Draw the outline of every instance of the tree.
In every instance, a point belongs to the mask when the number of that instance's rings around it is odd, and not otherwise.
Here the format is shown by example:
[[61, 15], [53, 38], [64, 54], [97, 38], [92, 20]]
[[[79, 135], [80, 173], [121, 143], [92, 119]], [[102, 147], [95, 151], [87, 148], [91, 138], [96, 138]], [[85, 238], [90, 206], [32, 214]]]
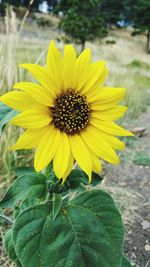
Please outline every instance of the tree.
[[61, 21], [60, 26], [65, 32], [70, 37], [77, 42], [79, 41], [80, 42], [82, 46], [82, 50], [83, 50], [85, 46], [85, 42], [88, 40], [92, 40], [96, 37], [102, 37], [106, 35], [107, 31], [107, 26], [105, 21], [103, 17], [100, 12], [100, 0], [86, 0], [82, 1], [74, 0], [61, 0], [61, 2], [60, 0], [56, 6], [55, 11], [55, 12], [62, 11], [64, 15]]
[[127, 20], [130, 20], [133, 24], [134, 29], [133, 35], [144, 33], [146, 33], [147, 41], [146, 48], [148, 53], [150, 53], [150, 1], [148, 0], [126, 0], [125, 2], [128, 7], [127, 9], [126, 7], [126, 16]]
[[110, 24], [110, 25], [112, 24], [116, 24], [121, 18], [123, 14], [124, 10], [124, 5], [123, 1], [117, 0], [102, 0], [101, 3], [101, 12], [102, 12], [106, 22]]

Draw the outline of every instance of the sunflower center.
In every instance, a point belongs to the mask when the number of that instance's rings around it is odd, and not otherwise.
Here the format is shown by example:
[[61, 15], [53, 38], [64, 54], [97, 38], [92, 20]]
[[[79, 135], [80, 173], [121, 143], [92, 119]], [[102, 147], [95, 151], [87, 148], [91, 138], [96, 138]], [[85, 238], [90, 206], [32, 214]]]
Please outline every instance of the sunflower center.
[[74, 134], [78, 133], [81, 131], [88, 125], [89, 121], [90, 113], [90, 109], [85, 96], [81, 96], [80, 94], [76, 93], [73, 91], [69, 91], [67, 92], [62, 94], [56, 98], [54, 107], [52, 108], [51, 109], [53, 120], [55, 127], [60, 129], [61, 131], [71, 135]]

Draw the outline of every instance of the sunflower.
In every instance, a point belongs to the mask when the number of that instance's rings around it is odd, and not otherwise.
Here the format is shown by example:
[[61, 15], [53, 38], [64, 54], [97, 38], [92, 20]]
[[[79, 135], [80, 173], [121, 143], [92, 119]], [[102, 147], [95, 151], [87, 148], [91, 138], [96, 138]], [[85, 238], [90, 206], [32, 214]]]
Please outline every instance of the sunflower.
[[16, 150], [21, 149], [30, 149], [35, 148], [34, 166], [37, 173], [43, 169], [53, 160], [53, 166], [56, 176], [64, 181], [70, 172], [75, 161], [88, 176], [90, 181], [92, 171], [100, 173], [102, 168], [101, 163], [101, 159], [113, 164], [119, 164], [119, 159], [114, 149], [121, 150], [125, 147], [124, 143], [114, 136], [132, 136], [132, 133], [118, 126], [114, 121], [118, 119], [123, 115], [127, 108], [118, 104], [123, 98], [125, 94], [125, 88], [120, 88], [104, 87], [103, 85], [107, 75], [107, 70], [106, 63], [102, 60], [91, 64], [91, 54], [90, 49], [86, 49], [77, 57], [73, 45], [65, 45], [63, 57], [53, 41], [50, 42], [45, 67], [35, 64], [22, 64], [21, 66], [31, 73], [37, 83], [27, 82], [22, 82], [15, 84], [13, 88], [17, 89], [0, 97], [2, 102], [14, 109], [21, 112], [11, 120], [12, 124], [26, 129], [12, 149]]

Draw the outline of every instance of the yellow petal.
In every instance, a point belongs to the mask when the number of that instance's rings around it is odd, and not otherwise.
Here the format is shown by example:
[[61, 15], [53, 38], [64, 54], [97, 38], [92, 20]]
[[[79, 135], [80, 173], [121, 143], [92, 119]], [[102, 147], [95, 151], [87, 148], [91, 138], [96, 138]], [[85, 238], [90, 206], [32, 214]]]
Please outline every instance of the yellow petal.
[[120, 88], [106, 87], [100, 88], [102, 89], [97, 88], [97, 93], [94, 94], [96, 95], [91, 96], [88, 94], [87, 93], [87, 98], [89, 103], [92, 103], [92, 109], [100, 110], [112, 108], [110, 107], [113, 106], [117, 104], [124, 98], [126, 91], [126, 89], [124, 88]]
[[66, 171], [62, 177], [63, 180], [63, 184], [70, 173], [73, 167], [74, 159], [74, 158], [71, 152], [70, 151], [70, 156], [68, 166]]
[[74, 157], [76, 161], [83, 171], [88, 175], [89, 179], [90, 180], [91, 180], [92, 164], [92, 163], [89, 151], [87, 147], [80, 136], [78, 135], [72, 135], [74, 136], [70, 136], [71, 149]]
[[51, 161], [53, 158], [57, 150], [58, 145], [59, 147], [60, 135], [60, 131], [55, 129], [54, 128], [53, 126], [49, 126], [48, 128], [47, 126], [47, 130], [43, 136], [40, 142], [38, 147], [37, 147], [34, 159], [34, 166], [36, 171], [38, 172], [45, 168]]
[[53, 83], [52, 79], [51, 79], [49, 74], [47, 70], [43, 67], [39, 65], [35, 64], [21, 64], [20, 66], [24, 68], [30, 72], [36, 80], [50, 92], [51, 96], [55, 97], [57, 92], [57, 88], [56, 87]]
[[63, 60], [62, 56], [60, 52], [57, 48], [54, 41], [52, 40], [50, 43], [48, 50], [47, 59], [47, 65], [48, 71], [51, 75], [53, 78], [55, 84], [58, 89], [62, 88], [62, 78], [61, 74], [62, 68]]
[[11, 91], [13, 92], [9, 92], [0, 97], [0, 101], [1, 101], [5, 104], [14, 109], [19, 111], [23, 111], [29, 109], [31, 109], [33, 106], [38, 108], [38, 107], [42, 106], [37, 102], [29, 95], [25, 92], [15, 91]]
[[116, 120], [123, 116], [127, 109], [127, 107], [123, 106], [116, 106], [114, 107], [113, 107], [110, 109], [102, 111], [93, 111], [92, 113], [92, 117], [103, 120]]
[[100, 174], [102, 170], [102, 165], [100, 160], [91, 150], [90, 156], [91, 154], [92, 163], [93, 167], [92, 168], [95, 173]]
[[86, 83], [82, 89], [83, 94], [84, 93], [88, 91], [90, 91], [93, 95], [93, 93], [95, 94], [94, 88], [98, 86], [102, 86], [102, 85], [104, 82], [106, 78], [108, 72], [106, 67], [106, 63], [104, 61], [101, 61], [91, 64], [91, 70], [89, 76], [89, 77]]
[[96, 127], [96, 130], [94, 127], [94, 131], [97, 131], [97, 135], [100, 135], [103, 139], [104, 140], [113, 148], [119, 150], [124, 150], [125, 148], [125, 144], [117, 138], [114, 136], [104, 132], [100, 130]]
[[72, 88], [73, 82], [74, 84], [74, 79], [76, 64], [76, 53], [74, 47], [71, 45], [66, 45], [64, 49], [64, 56], [63, 73], [63, 78], [65, 89], [69, 89]]
[[132, 133], [125, 129], [119, 126], [115, 123], [111, 121], [106, 121], [100, 120], [96, 118], [92, 118], [90, 122], [91, 124], [102, 131], [107, 133], [111, 135], [126, 136], [135, 136]]
[[24, 132], [17, 141], [16, 144], [11, 147], [12, 150], [27, 149], [31, 149], [35, 147], [39, 144], [39, 142], [41, 139], [46, 130], [46, 128], [42, 128], [40, 129], [29, 129]]
[[68, 167], [70, 155], [70, 143], [67, 135], [66, 134], [61, 132], [60, 135], [60, 140], [59, 147], [58, 147], [55, 155], [53, 159], [53, 160], [54, 171], [56, 175], [60, 180], [66, 171]]
[[99, 157], [113, 164], [117, 164], [120, 162], [118, 157], [115, 152], [112, 148], [104, 139], [100, 134], [100, 132], [94, 127], [90, 126], [86, 129], [85, 129], [83, 133], [81, 133], [83, 139], [86, 144], [93, 152], [94, 153]]
[[[30, 95], [34, 100], [43, 105], [49, 106], [53, 106], [53, 101], [51, 93], [45, 88], [37, 84], [29, 82], [21, 82], [14, 85], [13, 88], [18, 89], [20, 89], [24, 91]], [[33, 105], [32, 106], [33, 108]]]
[[11, 120], [11, 122], [13, 125], [20, 126], [20, 127], [32, 129], [41, 128], [47, 125], [51, 122], [52, 119], [49, 113], [49, 110], [45, 108], [35, 108], [27, 110], [16, 116]]
[[76, 80], [77, 80], [75, 85], [75, 89], [78, 91], [82, 88], [88, 79], [89, 77], [90, 69], [91, 57], [91, 53], [90, 49], [85, 49], [80, 55], [77, 60], [77, 71], [76, 69], [77, 73]]
[[124, 150], [125, 148], [125, 144], [117, 138], [111, 135], [106, 134], [101, 132], [101, 136], [103, 136], [104, 140], [110, 144], [114, 149], [120, 150]]

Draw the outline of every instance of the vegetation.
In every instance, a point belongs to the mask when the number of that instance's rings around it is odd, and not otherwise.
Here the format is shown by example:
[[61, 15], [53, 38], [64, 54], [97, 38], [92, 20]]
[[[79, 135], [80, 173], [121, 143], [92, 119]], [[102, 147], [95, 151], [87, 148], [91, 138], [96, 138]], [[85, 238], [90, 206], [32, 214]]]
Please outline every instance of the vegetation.
[[134, 163], [138, 164], [136, 165], [150, 166], [150, 157], [147, 153], [143, 151], [138, 151], [140, 152], [135, 152], [133, 155], [133, 159], [132, 159]]
[[124, 1], [114, 0], [102, 0], [100, 1], [99, 1], [101, 5], [100, 12], [100, 13], [104, 15], [103, 16], [106, 22], [110, 24], [108, 25], [116, 24], [121, 18], [122, 20], [122, 16], [124, 12]]

